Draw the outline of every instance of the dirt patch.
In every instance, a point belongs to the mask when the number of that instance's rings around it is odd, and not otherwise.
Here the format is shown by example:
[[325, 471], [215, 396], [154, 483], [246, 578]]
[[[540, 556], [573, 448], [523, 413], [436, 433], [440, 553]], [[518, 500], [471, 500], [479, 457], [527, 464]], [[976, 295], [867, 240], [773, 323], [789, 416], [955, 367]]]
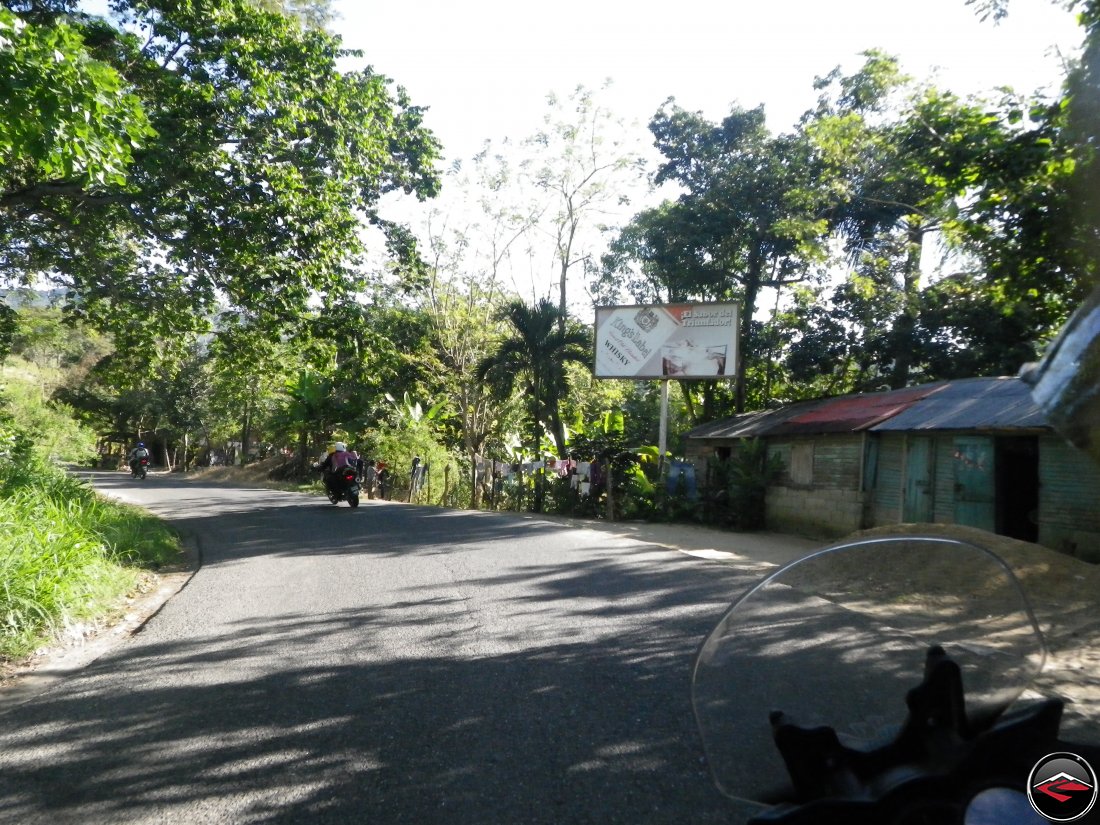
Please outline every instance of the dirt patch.
[[320, 478], [319, 472], [300, 476], [296, 461], [288, 461], [280, 456], [276, 456], [244, 466], [222, 466], [204, 467], [184, 473], [181, 477], [187, 480], [207, 484], [224, 484], [228, 486], [257, 486], [265, 488], [294, 492], [308, 491]]
[[992, 551], [1006, 562], [1020, 581], [1047, 641], [1052, 648], [1079, 637], [1081, 632], [1100, 630], [1100, 567], [1043, 546], [989, 533], [978, 529], [953, 525], [927, 524], [907, 524], [882, 527], [853, 534], [849, 539], [911, 534], [947, 537], [968, 542]]
[[968, 542], [992, 551], [1005, 561], [1019, 580], [1042, 632], [1048, 649], [1048, 659], [1033, 688], [1041, 694], [1060, 697], [1067, 702], [1066, 729], [1071, 738], [1075, 735], [1096, 736], [1100, 731], [1100, 567], [1048, 548], [968, 527], [932, 524], [905, 524], [878, 528], [853, 534], [850, 539], [912, 534], [946, 537]]

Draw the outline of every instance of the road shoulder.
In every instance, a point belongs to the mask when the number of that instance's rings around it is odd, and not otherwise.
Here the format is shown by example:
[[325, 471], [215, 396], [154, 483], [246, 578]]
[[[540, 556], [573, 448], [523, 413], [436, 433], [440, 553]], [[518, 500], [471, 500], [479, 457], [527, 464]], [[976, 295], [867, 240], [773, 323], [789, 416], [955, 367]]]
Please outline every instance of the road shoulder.
[[32, 699], [66, 676], [84, 668], [134, 635], [174, 596], [184, 588], [201, 565], [201, 557], [197, 544], [187, 537], [180, 541], [183, 552], [179, 562], [143, 577], [143, 585], [139, 592], [130, 595], [109, 618], [97, 624], [85, 623], [72, 627], [52, 643], [42, 647], [25, 659], [6, 664], [0, 670], [0, 707], [9, 708]]

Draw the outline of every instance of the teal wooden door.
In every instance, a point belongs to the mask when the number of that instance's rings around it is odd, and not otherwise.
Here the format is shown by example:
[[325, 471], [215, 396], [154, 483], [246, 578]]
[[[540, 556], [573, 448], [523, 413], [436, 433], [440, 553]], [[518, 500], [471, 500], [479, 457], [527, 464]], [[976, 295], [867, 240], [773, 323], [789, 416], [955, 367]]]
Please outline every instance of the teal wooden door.
[[993, 439], [989, 437], [968, 436], [954, 438], [955, 491], [955, 523], [994, 532], [996, 527], [995, 508], [995, 456]]
[[903, 520], [907, 522], [932, 522], [934, 518], [933, 476], [934, 472], [932, 439], [928, 437], [908, 438], [906, 454], [906, 481]]

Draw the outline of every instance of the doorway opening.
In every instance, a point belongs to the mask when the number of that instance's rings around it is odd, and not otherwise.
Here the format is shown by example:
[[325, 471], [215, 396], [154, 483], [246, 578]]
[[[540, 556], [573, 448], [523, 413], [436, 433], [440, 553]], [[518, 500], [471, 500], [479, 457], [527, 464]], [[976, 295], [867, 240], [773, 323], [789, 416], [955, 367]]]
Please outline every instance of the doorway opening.
[[997, 533], [1027, 542], [1036, 542], [1038, 538], [1039, 480], [1039, 460], [1038, 437], [1005, 437], [996, 439]]

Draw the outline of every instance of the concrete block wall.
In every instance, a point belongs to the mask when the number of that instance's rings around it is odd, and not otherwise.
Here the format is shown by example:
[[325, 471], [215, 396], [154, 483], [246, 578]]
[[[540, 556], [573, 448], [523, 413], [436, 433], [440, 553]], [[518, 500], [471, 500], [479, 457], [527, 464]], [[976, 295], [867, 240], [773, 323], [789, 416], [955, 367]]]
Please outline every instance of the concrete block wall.
[[769, 488], [766, 500], [767, 526], [769, 530], [795, 533], [817, 538], [832, 538], [846, 535], [862, 528], [864, 505], [864, 494], [857, 490], [846, 490], [822, 488], [797, 488], [774, 486]]
[[1040, 477], [1039, 532], [1039, 543], [1092, 562], [1100, 562], [1100, 471], [1090, 459], [1058, 437], [1051, 436], [1040, 438], [1039, 473]]
[[833, 538], [861, 529], [864, 518], [865, 497], [859, 489], [862, 460], [863, 436], [838, 434], [778, 439], [769, 442], [769, 453], [781, 456], [787, 464], [794, 449], [813, 448], [812, 477], [808, 483], [795, 484], [788, 472], [779, 483], [769, 488], [766, 499], [766, 521], [768, 529], [801, 534], [817, 538]]

